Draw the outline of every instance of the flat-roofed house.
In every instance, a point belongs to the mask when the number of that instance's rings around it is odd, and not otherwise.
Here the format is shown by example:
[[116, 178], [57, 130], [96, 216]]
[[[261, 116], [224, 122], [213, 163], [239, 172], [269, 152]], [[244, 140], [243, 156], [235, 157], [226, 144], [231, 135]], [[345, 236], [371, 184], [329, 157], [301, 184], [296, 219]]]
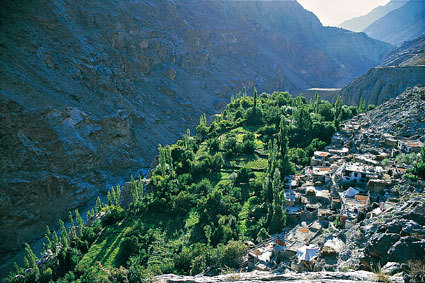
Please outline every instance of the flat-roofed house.
[[424, 144], [419, 140], [399, 140], [398, 144], [398, 148], [402, 151], [406, 153], [412, 153], [410, 152], [419, 153]]

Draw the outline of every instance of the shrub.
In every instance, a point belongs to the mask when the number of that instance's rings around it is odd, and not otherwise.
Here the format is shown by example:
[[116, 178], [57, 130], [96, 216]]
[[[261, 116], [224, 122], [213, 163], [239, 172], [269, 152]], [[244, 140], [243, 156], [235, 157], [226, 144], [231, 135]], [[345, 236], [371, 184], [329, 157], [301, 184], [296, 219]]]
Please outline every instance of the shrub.
[[237, 179], [236, 177], [235, 183], [245, 183], [249, 182], [249, 179], [255, 176], [251, 168], [243, 167], [241, 168], [240, 168], [237, 174]]
[[230, 267], [237, 268], [239, 265], [239, 263], [244, 255], [245, 255], [247, 251], [247, 247], [243, 242], [237, 241], [229, 241], [229, 243], [222, 248], [222, 265], [224, 265]]

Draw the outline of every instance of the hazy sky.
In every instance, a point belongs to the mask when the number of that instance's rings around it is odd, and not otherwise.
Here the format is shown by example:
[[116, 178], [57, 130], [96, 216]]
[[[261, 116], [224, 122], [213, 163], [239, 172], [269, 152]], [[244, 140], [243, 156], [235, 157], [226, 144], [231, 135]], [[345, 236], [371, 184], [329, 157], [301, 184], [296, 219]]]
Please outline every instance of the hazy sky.
[[374, 8], [378, 6], [387, 4], [391, 0], [298, 0], [299, 3], [306, 9], [312, 12], [319, 18], [323, 25], [328, 26], [337, 26], [342, 22], [349, 19], [366, 14]]

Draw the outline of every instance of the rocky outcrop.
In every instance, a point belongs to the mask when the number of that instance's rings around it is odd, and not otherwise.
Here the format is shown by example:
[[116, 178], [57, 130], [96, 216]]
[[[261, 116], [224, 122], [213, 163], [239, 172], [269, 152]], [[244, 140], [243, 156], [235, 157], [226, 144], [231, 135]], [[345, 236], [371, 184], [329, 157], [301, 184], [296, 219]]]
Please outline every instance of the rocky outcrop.
[[369, 123], [375, 132], [380, 133], [391, 133], [396, 136], [401, 137], [408, 137], [414, 136], [425, 137], [425, 86], [409, 88], [398, 96], [384, 103], [360, 118], [360, 122]]
[[345, 104], [358, 105], [361, 98], [368, 104], [373, 104], [377, 105], [397, 96], [409, 87], [412, 87], [419, 84], [425, 84], [425, 66], [415, 66], [395, 67], [392, 66], [388, 67], [378, 67], [370, 69], [365, 75], [357, 78], [352, 82], [340, 90], [339, 94]]
[[7, 239], [0, 243], [0, 255], [17, 248], [21, 243], [41, 234], [46, 224], [52, 224], [67, 211], [80, 205], [103, 189], [123, 179], [127, 180], [142, 167], [147, 167], [155, 155], [158, 143], [166, 143], [182, 136], [186, 128], [195, 126], [201, 113], [212, 114], [225, 105], [233, 94], [244, 86], [251, 88], [256, 85], [261, 91], [303, 89], [313, 86], [343, 85], [372, 66], [377, 64], [390, 46], [362, 35], [338, 29], [324, 28], [313, 14], [305, 10], [295, 1], [254, 1], [104, 1], [55, 1], [3, 1], [0, 11], [0, 120], [1, 153], [0, 204], [0, 238]]
[[[255, 272], [229, 274], [210, 277], [204, 276], [182, 276], [171, 274], [158, 276], [154, 278], [159, 282], [164, 283], [184, 282], [199, 283], [230, 282], [289, 282], [300, 283], [305, 282], [309, 283], [316, 282], [358, 282], [360, 281], [369, 283], [372, 282], [379, 282], [378, 277], [373, 273], [364, 271], [348, 272], [328, 272], [324, 271], [320, 272], [300, 273], [292, 272], [277, 273], [254, 271]], [[388, 277], [388, 280], [393, 280], [390, 282], [404, 282], [401, 277], [393, 276], [395, 277]]]

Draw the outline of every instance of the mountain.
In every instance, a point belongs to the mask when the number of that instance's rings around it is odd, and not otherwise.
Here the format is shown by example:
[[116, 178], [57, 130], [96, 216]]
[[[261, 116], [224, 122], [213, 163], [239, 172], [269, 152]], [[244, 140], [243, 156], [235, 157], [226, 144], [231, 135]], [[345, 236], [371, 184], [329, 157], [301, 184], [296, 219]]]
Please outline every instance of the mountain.
[[425, 34], [413, 40], [404, 42], [400, 47], [393, 50], [388, 54], [384, 58], [381, 63], [382, 66], [414, 66], [425, 65]]
[[364, 31], [368, 36], [394, 45], [399, 46], [405, 41], [413, 40], [414, 39], [425, 33], [425, 1], [421, 0], [411, 0], [401, 7], [388, 13], [388, 14], [384, 16], [367, 27]]
[[359, 77], [339, 91], [344, 103], [357, 105], [361, 99], [365, 100], [367, 104], [373, 104], [377, 105], [397, 96], [407, 88], [417, 85], [425, 85], [425, 35], [418, 38], [404, 43], [403, 45], [386, 55], [379, 66], [371, 69], [363, 75]]
[[195, 127], [201, 113], [214, 114], [229, 102], [231, 96], [245, 86], [249, 89], [256, 85], [262, 92], [277, 89], [294, 91], [311, 87], [342, 86], [378, 63], [391, 47], [387, 44], [371, 39], [364, 34], [358, 34], [335, 28], [324, 28], [313, 14], [305, 10], [295, 1], [158, 1], [154, 0], [124, 1], [77, 0], [39, 1], [30, 0], [25, 2], [3, 1], [0, 13], [0, 156], [0, 232], [0, 252], [3, 256], [9, 251], [19, 249], [19, 245], [44, 233], [46, 224], [52, 225], [70, 209], [81, 206], [101, 191], [139, 174], [140, 169], [148, 166], [157, 152], [157, 146], [180, 138], [187, 128]]
[[397, 0], [392, 0], [384, 6], [379, 6], [367, 14], [362, 16], [353, 18], [349, 20], [345, 21], [339, 25], [339, 27], [356, 32], [361, 32], [365, 29], [370, 25], [390, 12], [399, 8], [405, 4], [408, 0], [403, 1]]

